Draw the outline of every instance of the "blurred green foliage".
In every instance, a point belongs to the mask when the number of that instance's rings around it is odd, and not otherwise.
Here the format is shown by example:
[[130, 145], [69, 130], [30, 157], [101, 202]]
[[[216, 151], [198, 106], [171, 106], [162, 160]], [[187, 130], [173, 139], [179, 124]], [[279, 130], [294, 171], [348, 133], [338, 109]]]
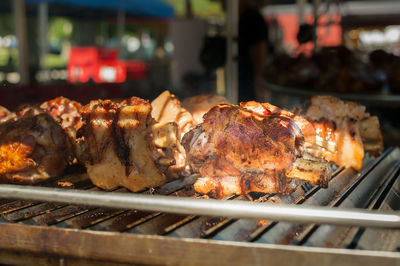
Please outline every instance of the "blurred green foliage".
[[2, 47], [0, 47], [0, 67], [1, 71], [3, 71], [10, 72], [15, 70], [18, 58], [18, 53], [17, 49], [10, 49]]
[[[73, 29], [73, 25], [70, 19], [65, 18], [61, 17], [55, 17], [49, 19], [48, 34], [48, 38], [49, 44], [53, 46], [57, 46], [61, 50], [63, 49], [62, 46], [64, 42], [70, 40], [72, 33]], [[0, 47], [0, 69], [7, 72], [11, 71], [15, 71], [16, 65], [18, 61], [18, 50], [15, 48], [10, 49], [5, 47]], [[0, 14], [0, 38], [8, 35], [15, 35], [14, 22], [12, 14]], [[46, 55], [44, 60], [46, 67], [51, 68], [61, 68], [66, 66], [67, 62], [67, 58], [64, 57], [63, 54], [54, 54], [50, 53]]]
[[60, 17], [54, 17], [56, 18], [51, 18], [49, 22], [48, 34], [48, 38], [50, 42], [58, 41], [68, 39], [72, 36], [73, 26], [71, 20], [66, 18]]
[[[218, 0], [191, 0], [192, 10], [194, 17], [203, 18], [218, 17], [223, 18], [225, 15], [222, 6], [222, 1]], [[186, 15], [185, 6], [186, 0], [162, 0], [165, 2], [173, 6], [177, 17], [183, 17]]]

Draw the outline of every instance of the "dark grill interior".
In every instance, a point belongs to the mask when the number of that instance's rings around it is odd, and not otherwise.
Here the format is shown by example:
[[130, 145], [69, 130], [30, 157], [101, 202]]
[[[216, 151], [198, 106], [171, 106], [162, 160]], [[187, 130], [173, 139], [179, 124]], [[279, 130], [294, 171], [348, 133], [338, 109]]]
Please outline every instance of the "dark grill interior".
[[[17, 223], [26, 227], [33, 225], [45, 227], [68, 228], [95, 231], [121, 232], [125, 234], [148, 235], [161, 235], [173, 238], [197, 238], [228, 241], [277, 244], [286, 245], [388, 251], [397, 253], [400, 249], [400, 229], [365, 228], [345, 226], [302, 224], [249, 219], [237, 219], [163, 213], [69, 205], [49, 202], [36, 202], [14, 199], [0, 199], [0, 229], [2, 224]], [[254, 201], [278, 202], [309, 205], [315, 205], [340, 208], [352, 208], [375, 209], [383, 211], [398, 211], [400, 207], [400, 148], [389, 148], [378, 158], [366, 157], [362, 171], [358, 173], [351, 169], [337, 169], [326, 190], [306, 184], [299, 186], [295, 192], [287, 196], [255, 194], [244, 196], [233, 197], [226, 200], [249, 200], [250, 196]], [[141, 192], [167, 195], [174, 197], [198, 197], [191, 187], [196, 177], [189, 177], [185, 179], [176, 180], [154, 190], [148, 190]], [[100, 190], [91, 184], [84, 173], [77, 173], [76, 169], [59, 179], [45, 182], [38, 185], [50, 187], [61, 187], [88, 190]], [[120, 188], [113, 191], [129, 193], [126, 189]]]

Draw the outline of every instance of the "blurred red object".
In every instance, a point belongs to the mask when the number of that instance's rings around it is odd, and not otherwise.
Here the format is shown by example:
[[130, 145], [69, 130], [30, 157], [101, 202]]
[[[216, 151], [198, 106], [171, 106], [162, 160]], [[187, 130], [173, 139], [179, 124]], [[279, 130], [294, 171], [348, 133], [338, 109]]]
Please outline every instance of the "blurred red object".
[[139, 61], [122, 61], [118, 59], [118, 50], [110, 48], [100, 48], [92, 46], [85, 47], [72, 47], [67, 68], [68, 70], [68, 81], [72, 83], [78, 82], [85, 83], [91, 81], [98, 83], [120, 83], [126, 81], [127, 79], [139, 79], [144, 78], [146, 67], [144, 63]]
[[126, 68], [127, 78], [129, 80], [142, 79], [145, 77], [146, 71], [146, 66], [144, 62], [138, 61], [121, 61], [125, 64]]

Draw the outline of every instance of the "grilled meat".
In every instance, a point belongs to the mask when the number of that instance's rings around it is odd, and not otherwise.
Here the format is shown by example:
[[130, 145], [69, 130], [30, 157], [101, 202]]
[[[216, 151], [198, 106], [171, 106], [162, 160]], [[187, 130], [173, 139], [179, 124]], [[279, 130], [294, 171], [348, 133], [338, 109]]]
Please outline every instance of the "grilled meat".
[[80, 108], [82, 107], [80, 103], [76, 102], [64, 97], [59, 97], [54, 99], [47, 101], [40, 105], [41, 109], [47, 112], [58, 120], [60, 121], [62, 127], [67, 130], [70, 134], [75, 135], [77, 130], [82, 126], [82, 121], [81, 116], [79, 112]]
[[383, 150], [383, 139], [381, 130], [379, 120], [377, 116], [370, 116], [367, 112], [361, 121], [360, 120], [358, 126], [361, 138], [363, 143], [364, 151], [368, 153], [373, 156], [378, 156]]
[[6, 121], [0, 125], [0, 182], [23, 183], [34, 183], [61, 174], [72, 157], [72, 152], [70, 139], [59, 124], [48, 114], [32, 109], [20, 117]]
[[228, 100], [221, 96], [209, 94], [204, 94], [206, 95], [199, 95], [191, 97], [186, 99], [182, 102], [182, 106], [191, 113], [195, 122], [195, 126], [203, 122], [203, 115], [209, 111], [213, 106], [221, 104], [229, 104]]
[[180, 132], [181, 137], [192, 128], [193, 128], [194, 124], [193, 117], [186, 109], [182, 107], [180, 101], [176, 97], [176, 96], [172, 94], [168, 91], [164, 91], [164, 92], [151, 102], [152, 110], [151, 114], [156, 121], [161, 124], [171, 122], [175, 122], [179, 126]]
[[[151, 116], [151, 106], [147, 101], [133, 97], [118, 104], [109, 100], [101, 101], [93, 101], [81, 109], [83, 125], [78, 132], [78, 137], [83, 137], [80, 141], [80, 159], [85, 163], [89, 177], [95, 185], [105, 189], [111, 189], [121, 185], [132, 191], [138, 191], [145, 188], [159, 186], [167, 182], [164, 173], [168, 167], [174, 163], [173, 153], [168, 148], [168, 143], [172, 143], [167, 138], [171, 135], [159, 133], [164, 128], [159, 126], [155, 127], [156, 122]], [[165, 132], [177, 131], [176, 124], [166, 124], [168, 128]]]
[[0, 106], [0, 123], [4, 122], [15, 116], [15, 114], [10, 112], [9, 110], [2, 106]]
[[[268, 103], [259, 103], [254, 101], [241, 103], [241, 106], [262, 115], [280, 115], [292, 119], [301, 130], [305, 139], [304, 148], [306, 148], [305, 152], [324, 159], [343, 167], [352, 167], [357, 170], [361, 169], [365, 151], [373, 155], [377, 155], [383, 150], [382, 137], [378, 118], [365, 112], [365, 107], [361, 105], [351, 102], [345, 102], [330, 96], [316, 96], [312, 98], [312, 104], [308, 109], [304, 117], [279, 108]], [[301, 110], [297, 108], [297, 114]]]
[[[171, 150], [175, 150], [173, 156], [176, 162], [168, 168], [167, 173], [168, 176], [176, 178], [182, 175], [188, 174], [189, 169], [187, 168], [186, 159], [186, 153], [180, 141], [184, 134], [192, 128], [194, 123], [192, 115], [185, 109], [181, 105], [179, 100], [172, 94], [168, 91], [165, 91], [151, 102], [152, 110], [152, 117], [159, 123], [154, 127], [158, 128], [161, 127], [165, 128], [158, 132], [160, 136], [156, 139], [165, 141], [160, 146], [167, 147]], [[175, 123], [178, 127], [176, 133], [170, 123]], [[170, 136], [167, 138], [162, 136]]]
[[312, 124], [307, 120], [301, 116], [295, 114], [283, 109], [281, 109], [271, 104], [267, 103], [260, 103], [253, 101], [245, 102], [240, 103], [240, 106], [247, 109], [257, 113], [261, 115], [270, 116], [279, 116], [286, 117], [292, 120], [301, 130], [301, 132], [304, 137], [305, 142], [303, 147], [312, 147], [315, 143], [315, 130]]
[[289, 118], [282, 116], [267, 116], [259, 114], [247, 109], [232, 105], [217, 105], [205, 114], [203, 123], [187, 133], [182, 141], [187, 153], [189, 163], [193, 171], [199, 173], [203, 177], [198, 179], [194, 185], [195, 190], [200, 193], [207, 194], [220, 198], [233, 194], [245, 194], [250, 192], [281, 193], [288, 193], [293, 189], [298, 179], [302, 179], [325, 186], [330, 174], [330, 167], [326, 162], [316, 159], [316, 163], [303, 157], [304, 138], [300, 128]]
[[362, 168], [365, 151], [375, 155], [379, 154], [383, 149], [382, 137], [378, 118], [365, 112], [365, 106], [360, 105], [353, 102], [343, 101], [337, 98], [329, 96], [316, 96], [311, 99], [311, 104], [307, 110], [305, 116], [314, 126], [316, 134], [316, 142], [317, 146], [309, 149], [310, 152], [316, 156], [321, 157], [338, 165], [344, 167], [352, 167], [358, 171]]
[[10, 113], [10, 111], [5, 108], [6, 107], [0, 106], [0, 119], [2, 119], [9, 115]]

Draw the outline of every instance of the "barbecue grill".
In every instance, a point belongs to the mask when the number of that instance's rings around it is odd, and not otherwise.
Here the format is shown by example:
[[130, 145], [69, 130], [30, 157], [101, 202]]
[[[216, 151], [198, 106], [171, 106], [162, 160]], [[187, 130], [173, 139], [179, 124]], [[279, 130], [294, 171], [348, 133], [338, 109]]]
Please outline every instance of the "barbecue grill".
[[239, 196], [219, 201], [201, 198], [191, 187], [197, 176], [191, 176], [172, 181], [161, 187], [132, 194], [122, 188], [105, 192], [93, 186], [84, 171], [76, 168], [69, 169], [64, 176], [32, 186], [0, 185], [0, 263], [21, 264], [108, 264], [166, 264], [205, 265], [210, 264], [259, 265], [269, 263], [304, 265], [400, 265], [400, 216], [398, 211], [400, 206], [400, 148], [389, 148], [378, 158], [366, 157], [362, 171], [357, 172], [352, 169], [336, 169], [327, 189], [305, 183], [289, 195], [269, 195], [254, 193], [247, 196]]

